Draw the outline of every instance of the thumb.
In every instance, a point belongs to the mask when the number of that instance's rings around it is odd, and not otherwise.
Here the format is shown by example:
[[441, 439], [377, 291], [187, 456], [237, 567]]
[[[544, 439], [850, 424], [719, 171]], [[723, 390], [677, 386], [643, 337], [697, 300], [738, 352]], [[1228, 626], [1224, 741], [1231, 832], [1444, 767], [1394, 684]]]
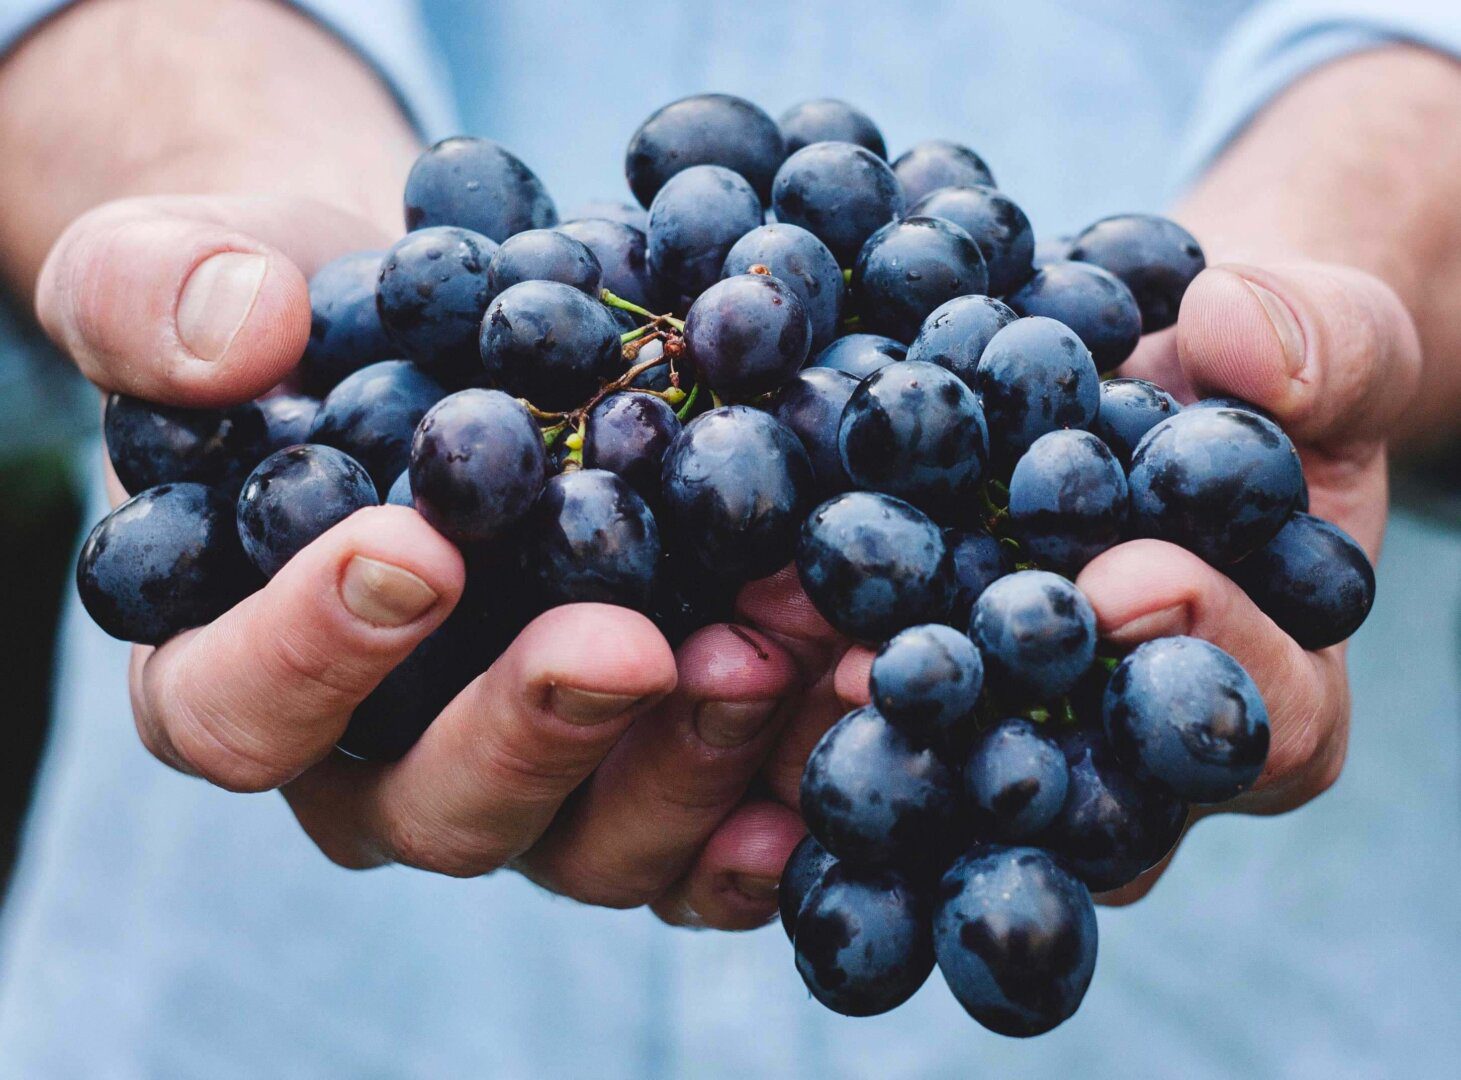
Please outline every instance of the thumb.
[[39, 322], [96, 385], [158, 402], [203, 407], [224, 405], [255, 397], [280, 381], [301, 356], [311, 327], [307, 275], [328, 259], [351, 249], [380, 245], [383, 239], [372, 225], [310, 200], [269, 198], [150, 197], [109, 203], [84, 214], [69, 226], [49, 253], [37, 283], [36, 308]]

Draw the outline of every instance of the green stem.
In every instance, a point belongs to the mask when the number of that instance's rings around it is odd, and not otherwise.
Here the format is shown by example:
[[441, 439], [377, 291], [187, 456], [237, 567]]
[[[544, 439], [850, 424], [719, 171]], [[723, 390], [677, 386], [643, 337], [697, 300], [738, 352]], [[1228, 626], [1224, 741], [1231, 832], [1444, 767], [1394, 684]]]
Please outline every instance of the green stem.
[[842, 269], [842, 273], [844, 284], [850, 284], [851, 282], [853, 273], [851, 268]]
[[632, 331], [626, 332], [620, 336], [621, 345], [627, 344], [655, 331], [655, 327], [653, 323], [648, 323]]
[[637, 316], [651, 320], [653, 324], [664, 323], [673, 327], [678, 330], [683, 331], [685, 325], [683, 320], [678, 319], [668, 314], [657, 314], [641, 306], [619, 297], [607, 289], [601, 289], [599, 297], [604, 304], [611, 307], [626, 311]]
[[552, 447], [568, 425], [564, 421], [542, 430], [542, 436], [546, 447]]
[[700, 385], [697, 383], [689, 393], [682, 406], [676, 413], [678, 419], [683, 422], [688, 417], [696, 402], [700, 391]]

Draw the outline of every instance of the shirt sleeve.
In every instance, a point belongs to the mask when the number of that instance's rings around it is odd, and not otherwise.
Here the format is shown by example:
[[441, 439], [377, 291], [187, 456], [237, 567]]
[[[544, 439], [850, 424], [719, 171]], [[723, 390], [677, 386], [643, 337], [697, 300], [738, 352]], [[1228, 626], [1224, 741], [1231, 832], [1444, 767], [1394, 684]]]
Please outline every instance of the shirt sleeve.
[[1184, 185], [1192, 182], [1271, 99], [1307, 73], [1342, 57], [1393, 43], [1412, 43], [1461, 57], [1461, 4], [1454, 0], [1269, 0], [1240, 20], [1219, 52], [1198, 99], [1193, 123], [1178, 157], [1177, 176]]

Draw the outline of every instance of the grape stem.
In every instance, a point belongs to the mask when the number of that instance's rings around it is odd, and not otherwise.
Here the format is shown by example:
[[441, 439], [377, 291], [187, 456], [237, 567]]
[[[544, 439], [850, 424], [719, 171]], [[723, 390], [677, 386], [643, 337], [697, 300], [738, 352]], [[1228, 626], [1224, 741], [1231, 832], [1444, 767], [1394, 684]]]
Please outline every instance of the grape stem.
[[676, 413], [677, 419], [683, 422], [691, 412], [697, 400], [700, 390], [700, 385], [697, 383], [691, 390], [680, 409]]
[[651, 325], [667, 324], [677, 330], [683, 332], [685, 325], [684, 321], [669, 314], [657, 314], [641, 306], [619, 297], [607, 289], [601, 289], [599, 296], [600, 300], [608, 306], [626, 311], [637, 316], [651, 320]]
[[[557, 425], [572, 424], [581, 427], [588, 413], [603, 399], [613, 394], [630, 388], [634, 380], [643, 373], [667, 362], [664, 357], [654, 357], [630, 368], [617, 378], [605, 384], [583, 405], [576, 409], [564, 412], [552, 412], [541, 410], [524, 398], [517, 399], [535, 420]], [[673, 405], [674, 399], [666, 396], [669, 392], [646, 390], [642, 391], [660, 397]]]

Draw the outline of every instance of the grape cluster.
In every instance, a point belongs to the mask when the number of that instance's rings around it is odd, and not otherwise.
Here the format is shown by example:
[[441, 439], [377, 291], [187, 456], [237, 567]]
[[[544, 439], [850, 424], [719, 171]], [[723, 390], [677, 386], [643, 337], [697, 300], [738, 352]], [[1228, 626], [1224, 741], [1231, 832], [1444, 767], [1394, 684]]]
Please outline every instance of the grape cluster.
[[1098, 939], [1091, 893], [1119, 888], [1162, 861], [1194, 805], [1231, 800], [1258, 779], [1269, 747], [1268, 713], [1251, 679], [1225, 652], [1192, 637], [1159, 638], [1124, 655], [1099, 639], [1093, 609], [1071, 579], [1096, 555], [1131, 537], [1178, 543], [1226, 573], [1306, 649], [1327, 648], [1352, 634], [1372, 605], [1375, 577], [1363, 551], [1337, 527], [1310, 515], [1298, 453], [1262, 411], [1227, 398], [1182, 405], [1149, 381], [1109, 377], [1147, 333], [1169, 327], [1204, 255], [1184, 229], [1158, 216], [1124, 213], [1037, 248], [1030, 221], [970, 148], [924, 141], [890, 163], [878, 127], [843, 101], [808, 101], [777, 121], [739, 97], [701, 94], [661, 108], [631, 138], [625, 172], [641, 208], [602, 202], [563, 224], [545, 188], [517, 157], [486, 139], [453, 137], [424, 152], [407, 180], [406, 235], [388, 250], [347, 254], [313, 276], [310, 343], [291, 382], [258, 401], [223, 410], [188, 410], [112, 395], [104, 422], [114, 472], [132, 496], [91, 531], [77, 566], [80, 595], [97, 624], [116, 637], [153, 644], [216, 617], [282, 569], [303, 546], [362, 506], [410, 505], [465, 554], [468, 586], [457, 611], [358, 707], [340, 747], [361, 759], [394, 760], [411, 747], [439, 709], [545, 608], [593, 600], [643, 611], [673, 640], [730, 616], [738, 587], [793, 563], [815, 608], [847, 638], [875, 647], [870, 700], [827, 731], [806, 762], [800, 806], [810, 831], [785, 868], [780, 909], [805, 984], [824, 1005], [851, 1016], [884, 1012], [910, 997], [936, 967], [973, 1018], [1004, 1035], [1039, 1035], [1074, 1013], [1092, 976]]

